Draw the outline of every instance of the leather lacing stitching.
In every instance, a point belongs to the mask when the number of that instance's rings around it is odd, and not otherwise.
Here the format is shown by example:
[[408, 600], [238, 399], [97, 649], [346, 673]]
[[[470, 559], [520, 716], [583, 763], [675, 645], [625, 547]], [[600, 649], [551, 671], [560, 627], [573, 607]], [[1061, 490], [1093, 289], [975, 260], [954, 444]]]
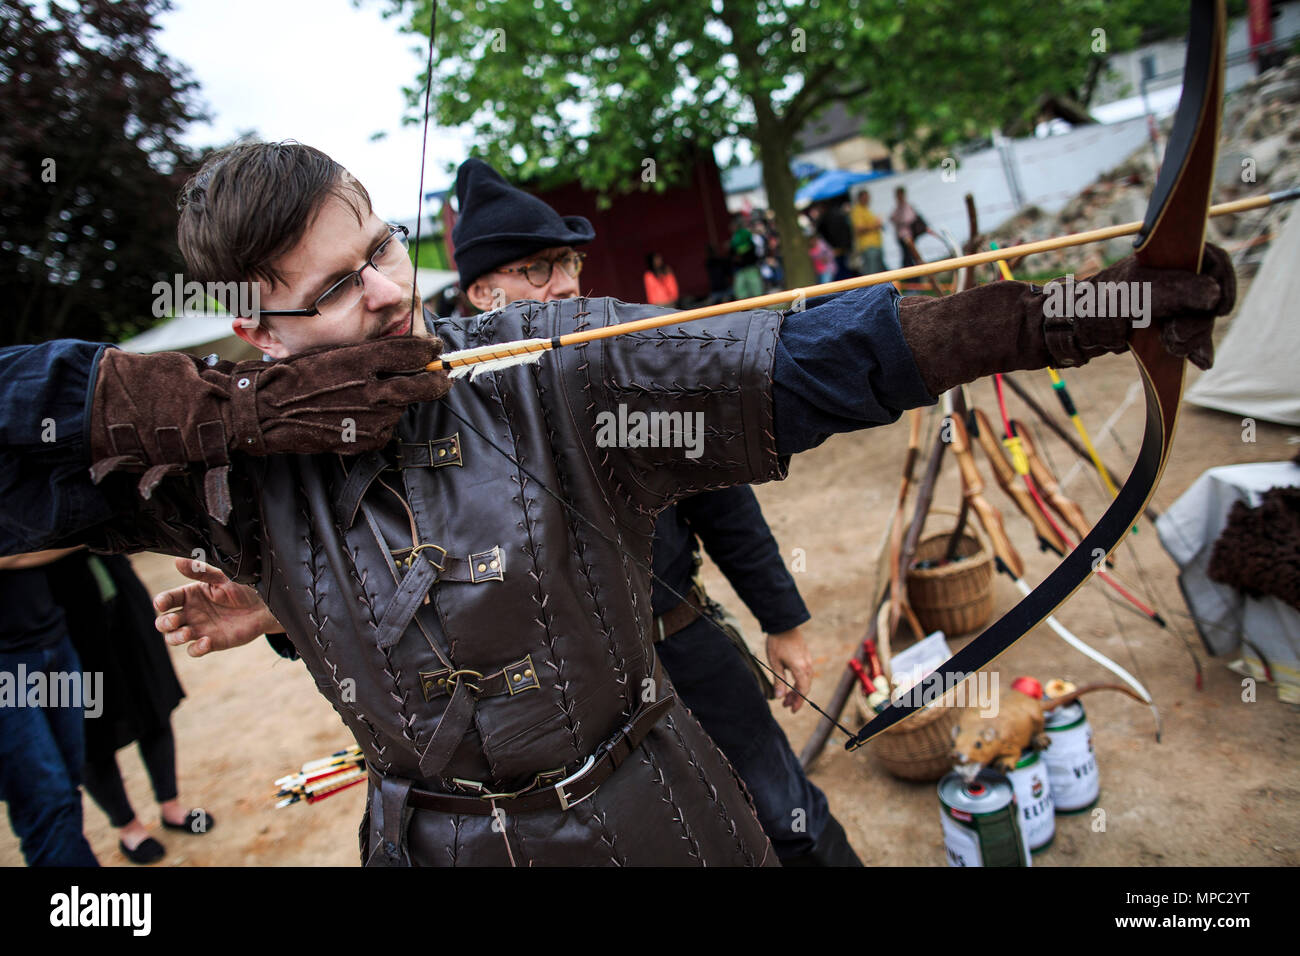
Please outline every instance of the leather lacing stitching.
[[515, 449], [513, 460], [522, 474], [511, 476], [518, 486], [527, 543], [523, 549], [530, 559], [533, 567], [528, 573], [535, 583], [533, 600], [538, 612], [537, 623], [541, 626], [548, 651], [548, 659], [545, 663], [555, 670], [556, 687], [560, 692], [561, 701], [559, 707], [565, 716], [575, 757], [581, 758], [584, 750], [580, 734], [580, 721], [575, 718], [576, 702], [571, 699], [569, 692], [569, 681], [563, 677], [563, 656], [557, 654], [555, 646], [555, 629], [547, 604], [548, 598], [543, 582], [546, 571], [538, 559], [534, 521], [530, 511], [539, 501], [529, 494], [526, 486], [529, 479], [539, 485], [543, 484], [526, 472], [521, 463], [523, 452], [519, 447], [515, 429], [511, 425], [504, 395], [498, 380], [494, 375], [492, 387], [493, 394]]
[[672, 812], [672, 820], [680, 825], [683, 840], [687, 842], [689, 855], [703, 863], [703, 856], [698, 842], [686, 821], [688, 817], [677, 804], [673, 798], [672, 791], [664, 773], [655, 760], [653, 752], [650, 748], [645, 748], [643, 762], [650, 766], [653, 777], [663, 793], [660, 800], [668, 804]]
[[[625, 710], [631, 711], [635, 705], [630, 692], [627, 662], [621, 652], [621, 646], [615, 637], [612, 626], [607, 619], [604, 602], [600, 600], [598, 593], [600, 586], [595, 577], [593, 564], [587, 556], [588, 538], [583, 529], [568, 510], [563, 510], [579, 564], [579, 570], [586, 586], [586, 592], [595, 620], [605, 639], [606, 649], [618, 683]], [[546, 388], [541, 376], [535, 376], [535, 382], [541, 402], [540, 406], [552, 448], [559, 448], [560, 441], [548, 404], [545, 400]], [[559, 454], [552, 459], [561, 491], [567, 493], [570, 484]], [[526, 321], [523, 330], [526, 338], [536, 334], [531, 323]], [[574, 330], [579, 331], [588, 327], [589, 323], [577, 321]], [[580, 311], [573, 318], [580, 319], [591, 313]], [[584, 376], [586, 383], [585, 390], [590, 388], [590, 376]], [[581, 368], [585, 370], [590, 367], [585, 361]], [[584, 350], [588, 348], [585, 344], [577, 347]], [[626, 579], [627, 569], [624, 561], [624, 574]], [[633, 595], [633, 606], [635, 611], [635, 595]], [[615, 528], [615, 536], [621, 539]]]
[[312, 585], [308, 590], [312, 601], [312, 612], [307, 616], [314, 628], [313, 638], [321, 662], [329, 668], [329, 675], [336, 692], [335, 696], [340, 706], [344, 706], [368, 729], [377, 762], [382, 772], [391, 769], [391, 764], [382, 757], [386, 750], [375, 727], [357, 708], [355, 703], [348, 703], [338, 676], [338, 665], [328, 660], [327, 653], [331, 643], [322, 636], [329, 619], [328, 615], [321, 616], [317, 583], [325, 570], [317, 561], [318, 552], [324, 546], [313, 544], [315, 527], [308, 509], [300, 509], [300, 513], [305, 521], [308, 534], [301, 537], [308, 549], [309, 561], [302, 562], [311, 577]]
[[[737, 849], [746, 861], [747, 865], [751, 866], [755, 863], [752, 854], [748, 852], [740, 835], [739, 828], [734, 818], [728, 813], [724, 804], [719, 800], [717, 788], [709, 780], [707, 776], [694, 757], [693, 750], [682, 737], [670, 714], [666, 718], [665, 723], [679, 743], [690, 766], [694, 769], [707, 797], [713, 805], [720, 819], [735, 842]], [[719, 758], [725, 763], [725, 758], [715, 744]], [[742, 786], [741, 793], [746, 792]]]

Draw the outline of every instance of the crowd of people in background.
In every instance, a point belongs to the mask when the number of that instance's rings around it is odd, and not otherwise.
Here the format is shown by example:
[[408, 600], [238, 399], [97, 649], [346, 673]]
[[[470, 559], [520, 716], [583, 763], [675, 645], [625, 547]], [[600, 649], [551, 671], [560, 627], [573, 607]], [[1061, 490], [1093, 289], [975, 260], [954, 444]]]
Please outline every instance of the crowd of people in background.
[[[785, 288], [787, 268], [782, 240], [772, 209], [756, 209], [732, 215], [730, 239], [723, 245], [709, 245], [704, 265], [709, 282], [707, 299], [701, 301], [682, 291], [672, 264], [659, 248], [645, 253], [644, 302], [669, 308], [685, 308], [753, 297]], [[864, 188], [853, 195], [815, 202], [800, 213], [799, 219], [816, 281], [822, 283], [885, 271], [884, 240], [887, 222], [873, 210], [871, 193]], [[903, 266], [916, 264], [913, 244], [929, 230], [923, 218], [908, 202], [904, 187], [895, 188], [895, 205], [887, 218], [897, 240]], [[438, 315], [457, 317], [472, 315], [478, 310], [455, 284], [435, 293], [426, 304]]]
[[[812, 203], [799, 217], [817, 282], [828, 282], [885, 271], [884, 248], [885, 221], [873, 210], [870, 192], [863, 188], [851, 200], [848, 196]], [[785, 288], [786, 267], [781, 237], [771, 210], [754, 210], [733, 215], [731, 240], [726, 248], [710, 246], [705, 264], [709, 279], [708, 304], [750, 297]], [[908, 203], [904, 187], [895, 189], [895, 206], [888, 218], [898, 240], [903, 265], [915, 264], [914, 243], [929, 230], [922, 216]], [[649, 260], [655, 256], [670, 276], [671, 271], [657, 251], [647, 258], [646, 301], [655, 304], [667, 304], [662, 294], [662, 280], [653, 278]], [[681, 300], [674, 277], [671, 286], [675, 303]]]

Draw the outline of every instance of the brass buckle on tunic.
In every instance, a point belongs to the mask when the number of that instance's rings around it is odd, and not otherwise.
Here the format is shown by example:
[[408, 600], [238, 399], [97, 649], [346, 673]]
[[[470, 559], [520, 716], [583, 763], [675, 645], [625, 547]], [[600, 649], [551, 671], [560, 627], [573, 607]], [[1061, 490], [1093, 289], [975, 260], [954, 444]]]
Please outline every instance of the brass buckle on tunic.
[[452, 778], [451, 782], [455, 785], [473, 791], [475, 796], [484, 800], [507, 799], [514, 798], [525, 791], [490, 793], [486, 792], [487, 788], [484, 783], [463, 778]]
[[426, 559], [440, 572], [445, 571], [445, 563], [448, 553], [447, 549], [435, 544], [421, 544], [411, 548], [398, 549], [392, 552], [394, 560], [398, 566], [409, 570], [414, 563], [416, 556], [426, 549], [431, 549], [440, 552], [439, 560], [435, 560], [432, 556], [425, 555]]
[[[469, 675], [481, 679], [486, 675], [475, 670], [467, 669], [459, 669], [451, 672], [446, 676], [446, 681], [448, 685], [452, 687], [461, 682], [461, 675]], [[478, 693], [480, 689], [477, 685], [464, 680], [464, 685], [472, 691]]]
[[431, 468], [439, 468], [451, 465], [463, 467], [463, 463], [460, 452], [460, 437], [458, 432], [446, 438], [427, 440], [427, 445]]
[[443, 693], [454, 694], [457, 686], [462, 683], [475, 694], [479, 693], [480, 689], [477, 685], [466, 681], [462, 681], [462, 675], [469, 675], [481, 679], [485, 676], [476, 670], [465, 669], [451, 670], [443, 669], [432, 672], [420, 672], [421, 684], [426, 701], [431, 699], [431, 695]]

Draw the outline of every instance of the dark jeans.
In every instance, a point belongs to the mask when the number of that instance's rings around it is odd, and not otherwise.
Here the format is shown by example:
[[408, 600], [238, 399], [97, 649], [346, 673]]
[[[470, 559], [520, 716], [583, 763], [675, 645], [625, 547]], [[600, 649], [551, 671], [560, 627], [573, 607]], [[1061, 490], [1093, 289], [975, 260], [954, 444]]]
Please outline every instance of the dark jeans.
[[[114, 827], [120, 828], [131, 822], [135, 817], [121, 777], [115, 754], [110, 754], [101, 759], [87, 762], [84, 768], [86, 790], [109, 818]], [[169, 726], [154, 734], [143, 737], [138, 742], [139, 751], [149, 775], [156, 800], [160, 804], [174, 799], [178, 796], [175, 766], [175, 742], [171, 731]]]
[[831, 817], [824, 793], [809, 781], [739, 650], [710, 622], [700, 619], [655, 646], [678, 696], [691, 711], [736, 770], [754, 799], [758, 818], [778, 857], [784, 859], [809, 853]]
[[[29, 866], [98, 866], [98, 862], [84, 836], [80, 778], [83, 756], [83, 711], [81, 707], [24, 707], [0, 705], [0, 796], [7, 804], [11, 827], [20, 840], [22, 853]], [[69, 638], [65, 635], [55, 646], [42, 650], [0, 652], [0, 671], [9, 674], [24, 702], [27, 682], [18, 685], [19, 664], [25, 665], [26, 674], [80, 671], [80, 662]]]

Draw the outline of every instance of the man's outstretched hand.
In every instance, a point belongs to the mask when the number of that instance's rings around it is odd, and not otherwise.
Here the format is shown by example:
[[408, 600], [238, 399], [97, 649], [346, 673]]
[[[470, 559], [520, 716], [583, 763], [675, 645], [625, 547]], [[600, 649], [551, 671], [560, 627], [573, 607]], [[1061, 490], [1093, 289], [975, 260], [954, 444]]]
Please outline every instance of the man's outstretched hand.
[[1041, 287], [1028, 282], [996, 281], [945, 297], [904, 296], [899, 303], [899, 322], [927, 391], [937, 396], [952, 388], [995, 373], [1046, 367], [1073, 368], [1104, 354], [1127, 352], [1133, 332], [1156, 323], [1164, 349], [1205, 369], [1212, 365], [1214, 318], [1229, 314], [1236, 302], [1236, 277], [1229, 255], [1219, 247], [1207, 243], [1200, 272], [1142, 266], [1133, 255], [1088, 278], [1065, 277]]
[[162, 592], [154, 596], [153, 604], [158, 616], [154, 625], [164, 636], [167, 643], [174, 646], [188, 644], [187, 653], [193, 657], [201, 657], [213, 651], [226, 650], [245, 645], [266, 633], [284, 630], [255, 589], [236, 583], [217, 569], [193, 559], [177, 558], [174, 565], [181, 574], [195, 582]]
[[[1236, 274], [1229, 254], [1219, 246], [1207, 242], [1199, 274], [1171, 269], [1159, 269], [1141, 265], [1135, 256], [1130, 256], [1095, 275], [1090, 281], [1094, 284], [1108, 282], [1130, 289], [1142, 287], [1149, 290], [1145, 298], [1148, 321], [1154, 317], [1159, 326], [1162, 344], [1171, 354], [1188, 360], [1204, 371], [1212, 366], [1214, 357], [1213, 334], [1215, 318], [1230, 314], [1236, 303], [1237, 291]], [[1079, 321], [1075, 323], [1075, 345], [1085, 352], [1096, 350], [1119, 351], [1135, 326], [1131, 316], [1118, 316], [1111, 320]]]

